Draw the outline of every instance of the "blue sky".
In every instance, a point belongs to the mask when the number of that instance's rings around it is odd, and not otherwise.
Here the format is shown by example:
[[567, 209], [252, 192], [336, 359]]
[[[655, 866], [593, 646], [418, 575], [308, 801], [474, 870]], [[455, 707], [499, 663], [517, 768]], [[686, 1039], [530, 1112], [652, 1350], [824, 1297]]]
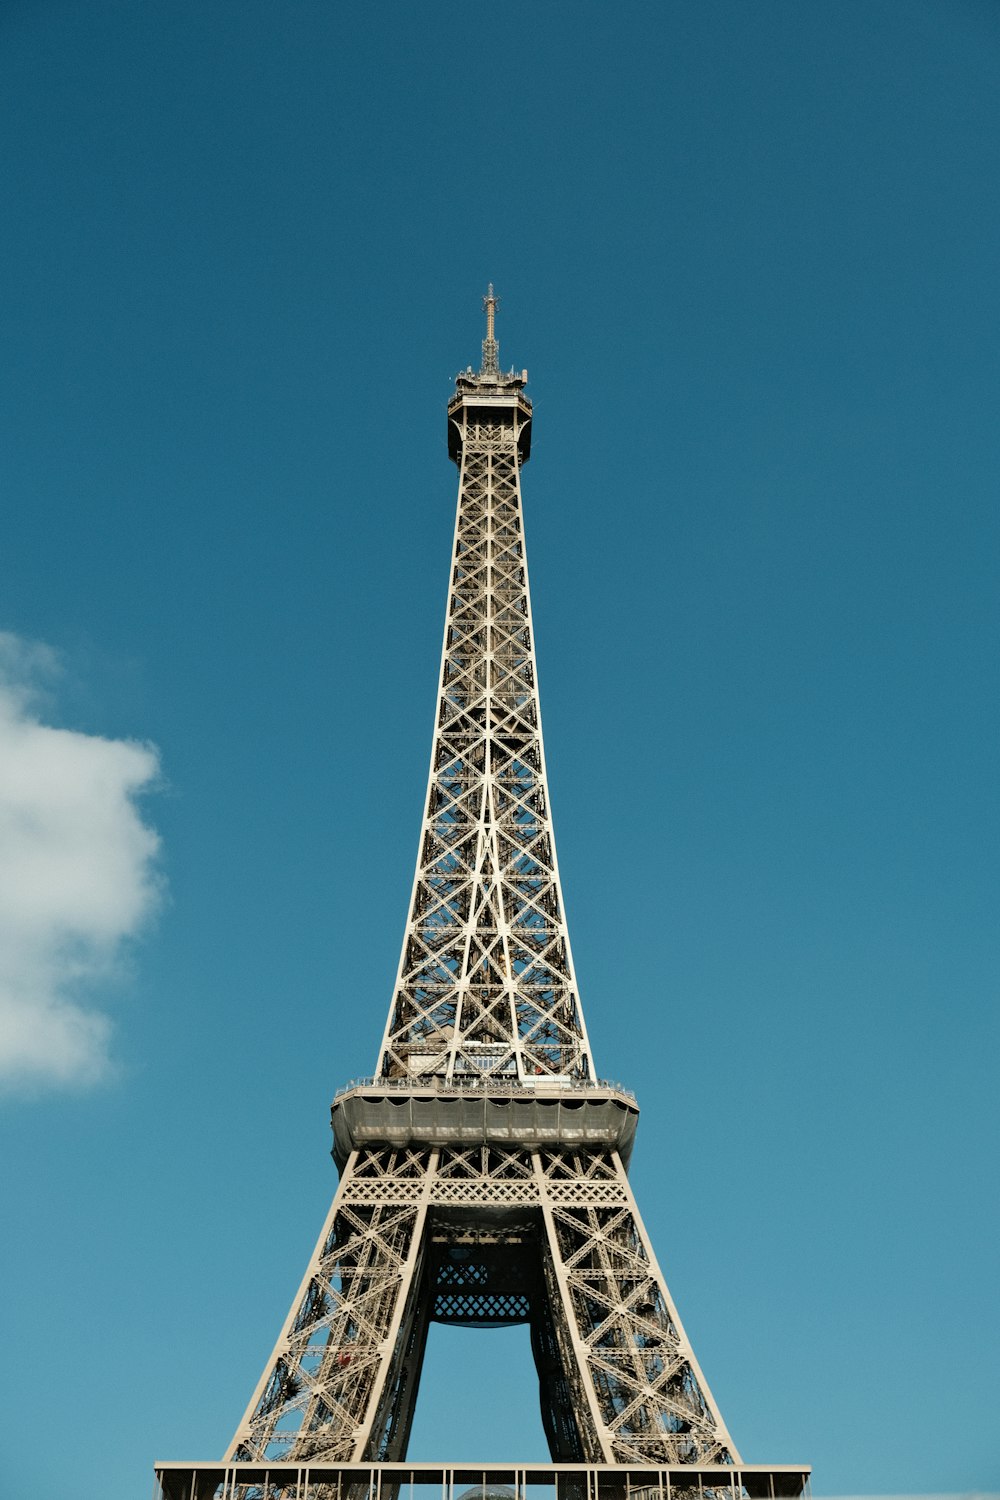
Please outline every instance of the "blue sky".
[[[334, 1088], [373, 1069], [406, 914], [429, 745], [454, 501], [443, 410], [455, 370], [478, 358], [484, 284], [497, 283], [502, 363], [528, 367], [537, 416], [525, 497], [543, 706], [560, 861], [586, 1016], [602, 1073], [636, 1089], [643, 1111], [632, 1179], [675, 1299], [736, 1442], [750, 1462], [812, 1462], [819, 1495], [996, 1491], [997, 1277], [997, 514], [1000, 276], [1000, 10], [987, 0], [537, 5], [508, 11], [453, 4], [7, 2], [0, 17], [2, 396], [0, 572], [0, 1144], [5, 1168], [1, 1324], [11, 1492], [121, 1500], [148, 1493], [153, 1458], [215, 1458], [229, 1440], [290, 1301], [334, 1187], [326, 1114]], [[411, 1452], [414, 1457], [543, 1457], [526, 1338], [434, 1330]]]

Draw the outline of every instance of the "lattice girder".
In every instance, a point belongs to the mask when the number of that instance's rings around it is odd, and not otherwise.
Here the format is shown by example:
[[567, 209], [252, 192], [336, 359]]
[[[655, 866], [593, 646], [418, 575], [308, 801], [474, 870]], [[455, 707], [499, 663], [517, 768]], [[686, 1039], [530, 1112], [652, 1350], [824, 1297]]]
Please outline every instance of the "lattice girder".
[[399, 1458], [405, 1451], [429, 1320], [498, 1325], [530, 1321], [546, 1429], [560, 1457], [606, 1462], [729, 1463], [736, 1453], [696, 1363], [650, 1249], [621, 1162], [615, 1153], [531, 1151], [482, 1144], [436, 1150], [358, 1150], [352, 1155], [292, 1311], [229, 1453], [235, 1459], [343, 1461]]
[[454, 1078], [482, 1076], [593, 1078], [593, 1071], [563, 912], [546, 783], [520, 494], [520, 454], [526, 402], [516, 392], [481, 422], [467, 415], [462, 425], [459, 495], [434, 744], [410, 915], [379, 1066], [383, 1077]]

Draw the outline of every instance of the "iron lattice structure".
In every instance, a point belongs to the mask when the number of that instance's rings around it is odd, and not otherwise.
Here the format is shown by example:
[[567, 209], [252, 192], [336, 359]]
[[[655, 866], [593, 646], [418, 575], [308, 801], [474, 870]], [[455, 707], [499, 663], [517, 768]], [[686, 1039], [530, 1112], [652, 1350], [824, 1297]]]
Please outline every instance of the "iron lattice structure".
[[436, 725], [427, 798], [409, 920], [380, 1061], [382, 1077], [443, 1076], [450, 1079], [480, 1075], [590, 1079], [593, 1071], [574, 975], [560, 891], [545, 772], [520, 491], [520, 468], [528, 453], [532, 406], [522, 392], [525, 376], [498, 375], [490, 298], [490, 323], [480, 376], [462, 375], [449, 410], [450, 447], [460, 466], [459, 496]]
[[699, 1369], [649, 1242], [625, 1173], [638, 1114], [632, 1096], [595, 1078], [573, 967], [561, 895], [546, 779], [521, 506], [520, 471], [529, 456], [532, 408], [524, 392], [527, 373], [500, 373], [491, 286], [481, 369], [460, 374], [448, 410], [449, 451], [460, 471], [457, 517], [430, 777], [409, 917], [376, 1076], [335, 1099], [332, 1122], [341, 1183], [284, 1327], [228, 1452], [226, 1462], [326, 1464], [404, 1459], [430, 1321], [483, 1327], [528, 1322], [539, 1380], [543, 1421], [553, 1461], [599, 1464], [734, 1465], [740, 1458]]

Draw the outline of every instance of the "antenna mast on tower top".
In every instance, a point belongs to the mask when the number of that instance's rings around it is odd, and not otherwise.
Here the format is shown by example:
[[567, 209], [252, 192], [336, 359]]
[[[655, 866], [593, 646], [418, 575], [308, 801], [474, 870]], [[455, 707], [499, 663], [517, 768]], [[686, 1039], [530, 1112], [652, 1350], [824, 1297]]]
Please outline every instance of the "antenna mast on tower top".
[[494, 379], [499, 378], [499, 365], [498, 361], [499, 345], [495, 337], [495, 313], [499, 303], [499, 298], [495, 296], [493, 284], [489, 282], [487, 295], [483, 298], [483, 306], [486, 313], [486, 336], [482, 344], [482, 361], [479, 378]]

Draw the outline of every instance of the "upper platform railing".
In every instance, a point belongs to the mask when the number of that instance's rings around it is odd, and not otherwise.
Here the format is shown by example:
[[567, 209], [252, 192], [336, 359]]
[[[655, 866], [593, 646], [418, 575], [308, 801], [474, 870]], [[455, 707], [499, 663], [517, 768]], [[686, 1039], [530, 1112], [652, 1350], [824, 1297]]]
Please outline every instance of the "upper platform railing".
[[386, 1078], [377, 1076], [357, 1078], [335, 1091], [334, 1102], [348, 1094], [364, 1089], [380, 1092], [432, 1092], [436, 1094], [467, 1094], [470, 1090], [512, 1097], [530, 1097], [551, 1092], [553, 1096], [588, 1094], [612, 1092], [637, 1104], [635, 1093], [618, 1082], [603, 1080], [580, 1080], [563, 1077], [540, 1077], [527, 1083], [485, 1070], [481, 1073], [471, 1073], [448, 1081], [435, 1075]]

